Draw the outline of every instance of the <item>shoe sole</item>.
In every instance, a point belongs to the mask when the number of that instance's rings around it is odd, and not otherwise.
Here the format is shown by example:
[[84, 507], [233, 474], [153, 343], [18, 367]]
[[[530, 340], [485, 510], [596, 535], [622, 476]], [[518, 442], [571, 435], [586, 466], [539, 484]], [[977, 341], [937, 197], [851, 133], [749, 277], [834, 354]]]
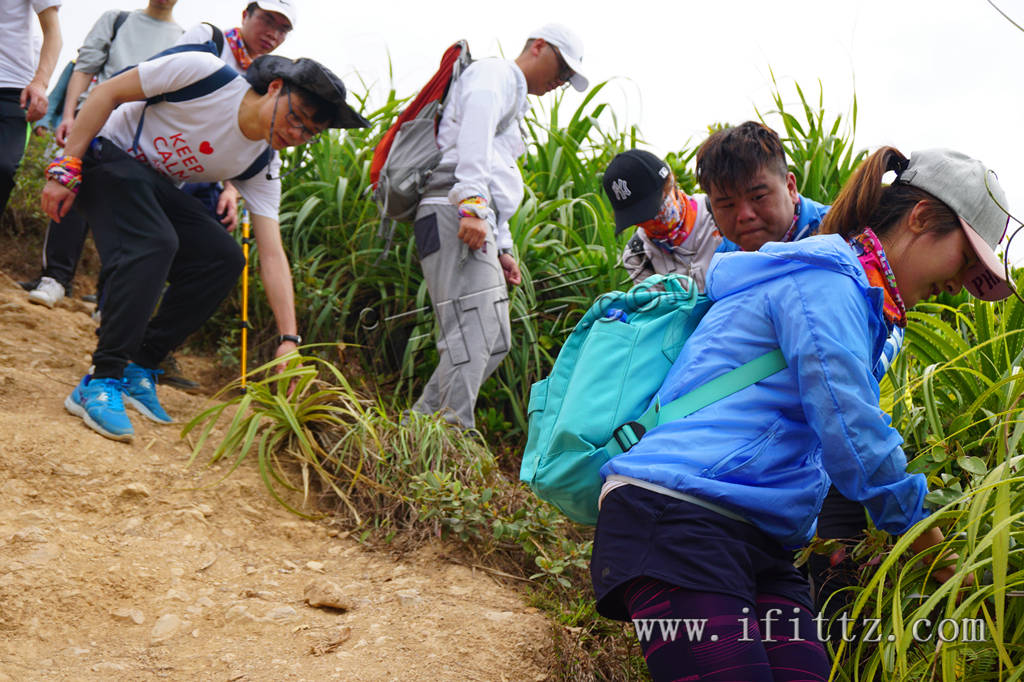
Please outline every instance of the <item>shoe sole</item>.
[[199, 392], [201, 385], [193, 381], [185, 379], [169, 378], [165, 376], [161, 376], [158, 384], [172, 387], [190, 393], [195, 393]]
[[121, 434], [116, 434], [106, 430], [94, 420], [91, 417], [86, 410], [69, 396], [64, 400], [64, 405], [67, 411], [73, 415], [82, 418], [85, 423], [92, 429], [98, 433], [110, 439], [122, 442], [131, 442], [133, 438], [133, 433]]
[[145, 417], [154, 422], [160, 424], [172, 424], [176, 422], [173, 419], [165, 420], [158, 417], [141, 402], [130, 395], [126, 393], [122, 393], [123, 399], [127, 405], [129, 405]]
[[56, 301], [51, 302], [50, 300], [42, 297], [33, 296], [31, 292], [28, 297], [29, 301], [36, 304], [43, 305], [51, 309], [56, 305]]

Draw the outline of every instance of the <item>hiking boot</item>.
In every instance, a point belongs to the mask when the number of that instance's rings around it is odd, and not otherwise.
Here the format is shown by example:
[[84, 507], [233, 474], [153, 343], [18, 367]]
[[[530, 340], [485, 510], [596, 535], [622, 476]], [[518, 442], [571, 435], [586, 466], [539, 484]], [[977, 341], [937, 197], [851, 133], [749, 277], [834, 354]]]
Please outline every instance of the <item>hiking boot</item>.
[[172, 386], [190, 393], [198, 391], [200, 387], [199, 383], [185, 376], [184, 372], [173, 355], [169, 354], [159, 366], [159, 369], [163, 372], [160, 378], [159, 383]]
[[127, 442], [131, 441], [133, 436], [133, 427], [126, 414], [122, 398], [122, 381], [111, 378], [92, 379], [91, 375], [85, 375], [73, 391], [65, 400], [64, 405], [68, 412], [83, 419], [88, 426], [105, 437], [115, 440]]
[[54, 279], [45, 276], [40, 279], [38, 286], [30, 292], [28, 297], [31, 302], [47, 306], [52, 309], [65, 295], [65, 287]]
[[163, 409], [157, 397], [156, 391], [157, 377], [161, 372], [160, 370], [148, 369], [134, 363], [129, 363], [124, 369], [122, 388], [126, 403], [151, 420], [160, 423], [168, 424], [175, 422]]

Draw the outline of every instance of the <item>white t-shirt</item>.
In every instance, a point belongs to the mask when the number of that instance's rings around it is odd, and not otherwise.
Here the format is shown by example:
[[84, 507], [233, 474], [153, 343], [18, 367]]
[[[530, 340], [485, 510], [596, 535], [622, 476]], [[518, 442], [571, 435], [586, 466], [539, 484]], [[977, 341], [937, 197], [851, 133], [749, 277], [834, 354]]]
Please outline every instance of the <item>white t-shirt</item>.
[[[162, 102], [146, 107], [144, 102], [132, 102], [116, 108], [99, 134], [176, 182], [215, 182], [232, 179], [246, 171], [268, 146], [267, 140], [251, 140], [245, 137], [238, 124], [238, 110], [244, 95], [251, 87], [241, 76], [209, 94], [182, 102]], [[147, 97], [176, 91], [202, 79], [224, 66], [221, 60], [207, 52], [183, 52], [144, 62], [138, 66], [142, 90]], [[233, 181], [254, 214], [277, 219], [281, 192], [279, 156], [275, 152], [270, 165], [271, 180], [267, 180], [265, 169], [247, 180]], [[133, 140], [144, 108], [144, 122], [137, 149], [133, 148]]]
[[38, 20], [32, 14], [38, 14], [51, 7], [59, 7], [62, 0], [0, 0], [0, 87], [21, 89], [28, 85], [35, 73], [38, 57], [38, 50], [33, 49], [33, 34], [32, 23]]
[[[212, 40], [213, 34], [213, 29], [209, 24], [201, 23], [190, 28], [178, 39], [176, 45], [202, 43]], [[244, 73], [245, 71], [238, 62], [235, 57], [226, 38], [225, 39], [221, 54], [221, 60], [233, 68], [240, 73]]]

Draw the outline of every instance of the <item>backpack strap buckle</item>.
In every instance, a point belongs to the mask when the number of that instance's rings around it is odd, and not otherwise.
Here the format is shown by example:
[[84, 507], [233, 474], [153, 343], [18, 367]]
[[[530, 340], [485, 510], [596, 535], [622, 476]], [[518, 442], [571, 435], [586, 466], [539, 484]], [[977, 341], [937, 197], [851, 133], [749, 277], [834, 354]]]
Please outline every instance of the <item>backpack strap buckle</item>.
[[621, 452], [625, 452], [632, 448], [643, 436], [646, 432], [646, 428], [638, 422], [634, 421], [630, 421], [620, 426], [614, 430], [612, 436], [616, 443], [621, 448]]

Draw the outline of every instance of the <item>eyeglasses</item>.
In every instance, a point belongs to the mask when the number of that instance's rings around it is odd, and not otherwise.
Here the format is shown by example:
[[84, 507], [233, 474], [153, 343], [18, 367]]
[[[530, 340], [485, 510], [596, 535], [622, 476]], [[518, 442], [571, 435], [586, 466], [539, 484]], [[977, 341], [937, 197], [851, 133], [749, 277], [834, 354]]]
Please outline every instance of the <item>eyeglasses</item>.
[[286, 121], [288, 125], [295, 129], [300, 130], [304, 138], [308, 141], [314, 139], [322, 130], [313, 130], [304, 125], [301, 119], [294, 111], [292, 106], [290, 89], [288, 89], [286, 95], [286, 99], [288, 107], [288, 112], [286, 116]]
[[573, 69], [569, 66], [561, 54], [557, 47], [550, 43], [547, 43], [554, 53], [558, 61], [559, 71], [557, 79], [563, 83], [567, 83], [574, 73]]
[[289, 24], [285, 24], [277, 21], [267, 12], [261, 10], [256, 13], [256, 19], [267, 29], [275, 32], [283, 37], [292, 31], [293, 27]]

